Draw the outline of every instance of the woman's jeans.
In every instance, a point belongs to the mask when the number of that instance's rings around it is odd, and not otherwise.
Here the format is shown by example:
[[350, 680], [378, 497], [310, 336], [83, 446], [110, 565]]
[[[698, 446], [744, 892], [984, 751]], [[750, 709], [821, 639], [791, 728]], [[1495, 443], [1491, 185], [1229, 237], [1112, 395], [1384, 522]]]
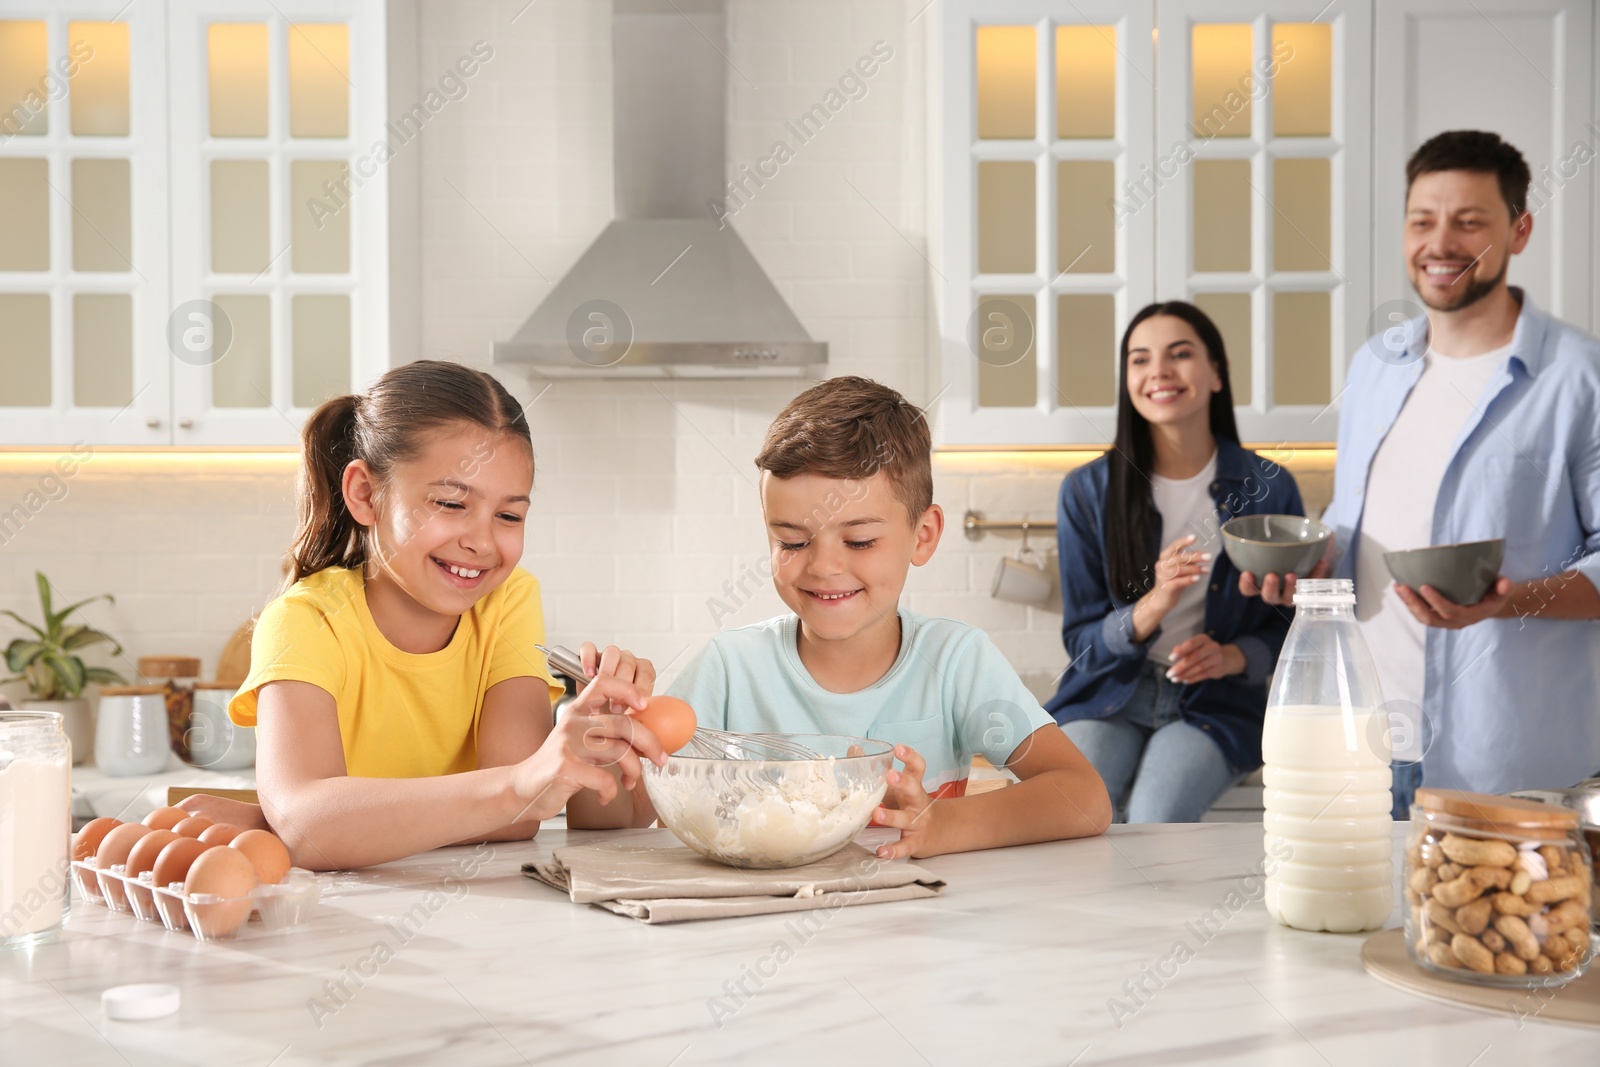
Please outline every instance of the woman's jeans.
[[1070, 721], [1061, 727], [1102, 776], [1117, 814], [1117, 821], [1131, 823], [1196, 822], [1235, 781], [1219, 746], [1202, 730], [1183, 721], [1178, 704], [1181, 685], [1165, 678], [1165, 666], [1148, 661], [1128, 705], [1108, 718]]

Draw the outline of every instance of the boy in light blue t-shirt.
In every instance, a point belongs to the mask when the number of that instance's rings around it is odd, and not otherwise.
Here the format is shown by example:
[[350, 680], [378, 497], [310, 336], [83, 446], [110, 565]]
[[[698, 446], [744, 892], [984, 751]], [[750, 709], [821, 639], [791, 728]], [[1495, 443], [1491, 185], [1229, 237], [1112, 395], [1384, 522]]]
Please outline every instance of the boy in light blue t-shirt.
[[[825, 381], [797, 397], [775, 420], [757, 459], [776, 590], [794, 614], [718, 634], [669, 689], [694, 707], [702, 726], [731, 730], [849, 734], [891, 741], [905, 771], [890, 771], [888, 793], [874, 821], [903, 831], [900, 840], [879, 849], [882, 858], [914, 857], [1098, 834], [1111, 822], [1111, 803], [1096, 771], [1042, 709], [982, 630], [951, 620], [923, 617], [898, 608], [909, 567], [931, 559], [943, 530], [943, 512], [932, 500], [931, 439], [923, 413], [892, 389], [855, 376]], [[977, 753], [1021, 778], [1018, 786], [966, 797], [968, 766]]]

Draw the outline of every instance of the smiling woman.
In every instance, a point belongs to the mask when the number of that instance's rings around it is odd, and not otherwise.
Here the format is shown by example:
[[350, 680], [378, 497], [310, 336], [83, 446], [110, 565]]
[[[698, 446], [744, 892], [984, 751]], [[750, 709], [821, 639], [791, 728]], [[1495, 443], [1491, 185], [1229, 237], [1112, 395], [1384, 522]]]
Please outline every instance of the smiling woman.
[[597, 807], [638, 785], [641, 756], [665, 761], [659, 741], [622, 711], [643, 708], [655, 675], [649, 663], [619, 650], [585, 646], [584, 661], [594, 677], [561, 725], [552, 728], [551, 700], [562, 693], [537, 647], [545, 637], [537, 580], [518, 567], [535, 466], [522, 408], [492, 376], [450, 362], [419, 361], [386, 373], [367, 394], [331, 399], [313, 414], [304, 431], [298, 519], [287, 589], [262, 614], [254, 630], [251, 674], [228, 709], [235, 723], [258, 726], [258, 787], [263, 817], [289, 845], [296, 865], [317, 869], [362, 866], [461, 841], [526, 839], [566, 805], [574, 826], [605, 822]]

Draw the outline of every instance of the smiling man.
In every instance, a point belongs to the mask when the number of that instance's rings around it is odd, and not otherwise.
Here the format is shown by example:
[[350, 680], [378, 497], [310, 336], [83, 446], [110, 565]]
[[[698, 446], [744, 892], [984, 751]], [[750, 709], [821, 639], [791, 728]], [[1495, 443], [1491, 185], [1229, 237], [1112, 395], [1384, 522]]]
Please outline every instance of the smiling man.
[[[1344, 550], [1333, 573], [1355, 579], [1359, 616], [1396, 730], [1395, 818], [1406, 818], [1413, 790], [1420, 784], [1494, 792], [1572, 784], [1600, 769], [1600, 631], [1590, 621], [1600, 616], [1600, 341], [1538, 310], [1526, 293], [1505, 283], [1509, 262], [1530, 242], [1534, 218], [1526, 208], [1530, 171], [1519, 151], [1491, 132], [1451, 131], [1432, 137], [1408, 161], [1404, 252], [1410, 281], [1428, 310], [1425, 315], [1369, 340], [1353, 359], [1341, 405], [1334, 497], [1324, 517]], [[1391, 581], [1383, 552], [1504, 537], [1503, 575], [1477, 604], [1457, 605], [1430, 586], [1412, 589]], [[1262, 594], [1276, 603], [1289, 603], [1293, 587], [1268, 576]]]

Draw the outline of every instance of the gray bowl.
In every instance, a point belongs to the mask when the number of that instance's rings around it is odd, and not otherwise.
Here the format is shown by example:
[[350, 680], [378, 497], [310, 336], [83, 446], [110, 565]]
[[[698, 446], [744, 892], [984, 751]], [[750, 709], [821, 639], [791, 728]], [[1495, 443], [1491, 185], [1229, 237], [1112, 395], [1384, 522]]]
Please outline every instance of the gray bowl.
[[1331, 544], [1333, 530], [1320, 522], [1301, 516], [1268, 514], [1240, 516], [1224, 523], [1221, 528], [1225, 553], [1239, 571], [1251, 573], [1259, 580], [1268, 574], [1306, 576], [1321, 561]]
[[1414, 590], [1429, 585], [1458, 605], [1470, 605], [1478, 602], [1490, 591], [1499, 575], [1504, 552], [1505, 539], [1488, 540], [1427, 547], [1409, 550], [1385, 552], [1384, 560], [1394, 580]]

